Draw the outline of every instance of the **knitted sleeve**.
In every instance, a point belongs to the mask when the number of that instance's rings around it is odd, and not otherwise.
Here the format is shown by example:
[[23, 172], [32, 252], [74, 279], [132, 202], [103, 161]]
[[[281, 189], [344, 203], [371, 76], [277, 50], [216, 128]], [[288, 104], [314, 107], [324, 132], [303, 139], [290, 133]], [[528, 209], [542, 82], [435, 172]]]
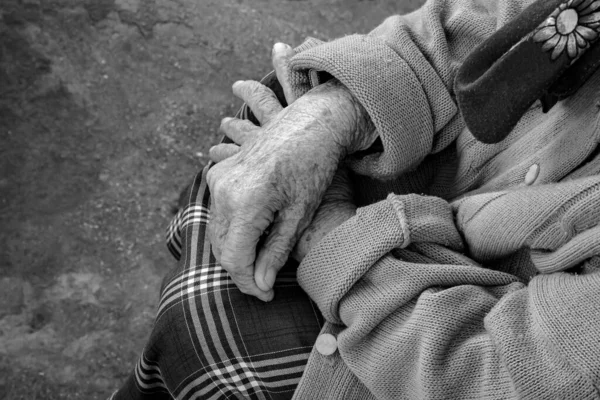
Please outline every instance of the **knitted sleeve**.
[[479, 260], [492, 260], [502, 258], [522, 248], [528, 248], [535, 268], [542, 273], [550, 273], [567, 270], [600, 253], [600, 206], [600, 175], [591, 176], [558, 183], [522, 187], [517, 190], [510, 190], [470, 196], [456, 202], [457, 225], [464, 234], [471, 255]]
[[468, 52], [521, 11], [528, 1], [516, 0], [491, 1], [483, 0], [430, 0], [420, 9], [407, 15], [390, 17], [369, 34], [348, 36], [310, 48], [292, 58], [292, 69], [298, 95], [318, 83], [318, 79], [308, 79], [316, 71], [325, 71], [339, 80], [350, 89], [368, 112], [377, 129], [384, 151], [353, 160], [350, 166], [358, 173], [381, 179], [389, 179], [415, 167], [429, 153], [441, 150], [453, 141], [462, 128], [452, 93], [452, 83], [458, 67]]
[[[582, 275], [558, 273], [537, 276], [526, 285], [514, 275], [480, 265], [463, 255], [461, 237], [455, 227], [450, 205], [439, 198], [413, 195], [390, 195], [387, 200], [359, 209], [356, 215], [327, 236], [306, 256], [298, 270], [298, 281], [317, 304], [328, 322], [324, 330], [337, 336], [338, 352], [331, 356], [324, 356], [314, 351], [295, 398], [342, 398], [335, 391], [342, 390], [340, 385], [319, 385], [323, 382], [343, 382], [347, 390], [361, 390], [361, 399], [415, 399], [598, 398], [600, 379], [600, 318], [600, 271]], [[536, 226], [528, 226], [535, 231], [560, 229], [561, 223], [550, 224], [550, 214]], [[570, 191], [574, 202], [581, 198], [581, 192]], [[481, 198], [481, 207], [499, 196], [488, 199]]]

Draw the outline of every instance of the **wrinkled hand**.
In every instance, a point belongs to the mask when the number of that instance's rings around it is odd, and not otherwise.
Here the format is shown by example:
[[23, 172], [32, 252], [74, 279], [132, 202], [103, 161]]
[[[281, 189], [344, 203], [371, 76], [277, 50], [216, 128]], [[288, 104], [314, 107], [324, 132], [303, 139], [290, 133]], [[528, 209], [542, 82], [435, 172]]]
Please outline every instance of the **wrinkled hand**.
[[[331, 231], [340, 225], [356, 213], [356, 208], [353, 198], [353, 191], [349, 176], [349, 173], [345, 167], [340, 166], [335, 175], [330, 186], [326, 191], [313, 219], [300, 237], [291, 254], [293, 258], [300, 262], [310, 250], [315, 245]], [[229, 144], [225, 147], [219, 147], [225, 145], [219, 145], [215, 146], [211, 158], [213, 162], [217, 163], [222, 161], [237, 153], [244, 140], [257, 132], [253, 129], [243, 135], [236, 136], [240, 141], [235, 144]]]
[[[313, 219], [301, 235], [290, 255], [300, 263], [307, 253], [331, 231], [356, 214], [356, 207], [353, 198], [353, 191], [349, 176], [349, 173], [345, 167], [340, 166], [332, 180], [331, 184], [326, 191]], [[256, 133], [256, 129], [252, 129], [244, 134], [236, 135], [237, 141], [234, 139], [235, 144], [221, 144], [213, 147], [211, 153], [211, 160], [216, 163], [220, 162], [239, 152], [240, 145], [249, 137]]]
[[[330, 186], [326, 191], [313, 219], [301, 236], [292, 251], [291, 256], [300, 262], [309, 251], [316, 244], [331, 231], [351, 217], [356, 213], [356, 207], [353, 200], [353, 191], [348, 172], [342, 165], [337, 171]], [[239, 121], [234, 124], [230, 124], [231, 119], [225, 118], [222, 132], [233, 140], [234, 144], [221, 144], [211, 147], [209, 155], [212, 162], [218, 163], [238, 153], [242, 144], [250, 137], [256, 134], [259, 129], [253, 124], [247, 124]], [[288, 105], [295, 100], [287, 72], [287, 64], [294, 51], [288, 46], [278, 42], [273, 49], [273, 62], [278, 80], [282, 86]], [[268, 110], [260, 108], [252, 111], [258, 113], [268, 113]], [[268, 97], [267, 88], [262, 89], [266, 91], [262, 96]]]
[[[314, 89], [283, 110], [272, 91], [257, 82], [245, 81], [234, 83], [233, 92], [250, 106], [261, 124], [260, 129], [250, 122], [229, 118], [222, 121], [221, 130], [241, 145], [232, 156], [212, 167], [207, 176], [212, 198], [211, 216], [209, 234], [215, 255], [241, 291], [267, 301], [273, 298], [272, 287], [277, 273], [284, 264], [300, 235], [310, 223], [326, 190], [330, 185], [340, 160], [344, 155], [348, 144], [340, 140], [339, 132], [355, 129], [355, 116], [345, 107], [331, 108], [336, 101], [344, 101], [347, 92], [336, 90], [335, 84], [323, 90]], [[257, 243], [270, 227], [263, 246], [257, 251]]]
[[[232, 121], [232, 118], [224, 118], [220, 127], [220, 131], [228, 137], [233, 140], [234, 144], [229, 143], [219, 144], [212, 147], [209, 152], [209, 158], [216, 163], [226, 159], [236, 154], [240, 151], [240, 145], [246, 141], [246, 138], [256, 133], [260, 128], [247, 120], [238, 120]], [[289, 106], [296, 100], [290, 80], [288, 68], [290, 60], [295, 54], [294, 50], [288, 45], [281, 43], [277, 43], [273, 46], [272, 53], [272, 62], [278, 80], [283, 90], [286, 101]], [[260, 99], [256, 105], [257, 108], [252, 110], [257, 117], [262, 115], [264, 119], [268, 115], [282, 109], [271, 102], [267, 101], [261, 104]], [[266, 100], [270, 98], [270, 93], [260, 88], [261, 93], [258, 93], [257, 96]]]

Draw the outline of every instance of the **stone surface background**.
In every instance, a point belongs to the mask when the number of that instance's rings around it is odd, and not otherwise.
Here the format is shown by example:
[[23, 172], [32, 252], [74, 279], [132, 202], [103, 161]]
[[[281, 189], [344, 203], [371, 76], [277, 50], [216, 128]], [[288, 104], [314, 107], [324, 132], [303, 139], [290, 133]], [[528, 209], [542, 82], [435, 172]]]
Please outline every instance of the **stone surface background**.
[[390, 15], [416, 9], [420, 0], [0, 0], [0, 399], [105, 399], [129, 374], [151, 329], [161, 278], [173, 264], [162, 239], [180, 190], [207, 161], [207, 149], [219, 140], [218, 127], [221, 117], [233, 115], [241, 103], [230, 94], [230, 84], [239, 79], [258, 79], [270, 70], [270, 48], [277, 40], [297, 46], [307, 35], [326, 40], [356, 32], [366, 32]]

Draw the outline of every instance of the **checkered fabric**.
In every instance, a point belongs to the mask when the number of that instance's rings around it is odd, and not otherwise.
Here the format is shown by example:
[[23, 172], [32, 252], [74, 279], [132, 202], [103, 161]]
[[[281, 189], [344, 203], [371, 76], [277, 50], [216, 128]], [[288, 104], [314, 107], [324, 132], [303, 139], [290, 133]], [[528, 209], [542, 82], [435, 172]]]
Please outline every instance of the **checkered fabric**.
[[275, 299], [269, 304], [241, 293], [226, 272], [214, 258], [207, 236], [207, 224], [209, 220], [210, 198], [205, 178], [208, 166], [195, 179], [188, 192], [188, 204], [177, 213], [167, 231], [167, 247], [179, 261], [177, 267], [170, 271], [163, 282], [158, 310], [153, 330], [134, 371], [120, 390], [113, 394], [110, 400], [137, 399], [287, 399], [291, 398], [303, 372], [311, 350], [323, 323], [322, 316], [298, 284], [295, 278], [297, 263], [290, 261], [280, 272], [275, 284]]

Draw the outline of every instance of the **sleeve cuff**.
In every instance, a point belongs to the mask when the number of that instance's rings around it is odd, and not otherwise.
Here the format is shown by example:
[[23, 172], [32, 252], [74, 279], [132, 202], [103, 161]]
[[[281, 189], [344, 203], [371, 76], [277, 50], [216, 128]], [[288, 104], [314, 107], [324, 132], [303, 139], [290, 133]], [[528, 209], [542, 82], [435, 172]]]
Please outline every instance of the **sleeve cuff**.
[[327, 320], [333, 323], [342, 324], [339, 318], [338, 303], [347, 291], [367, 272], [370, 267], [391, 250], [404, 244], [406, 239], [399, 223], [396, 211], [390, 202], [382, 201], [372, 205], [358, 209], [356, 215], [331, 232], [316, 245], [305, 257], [299, 267], [297, 275], [298, 281], [301, 286], [317, 304]]
[[298, 280], [301, 286], [317, 304], [327, 320], [333, 323], [341, 324], [338, 308], [339, 302], [343, 297], [368, 270], [393, 249], [406, 247], [413, 243], [437, 243], [453, 249], [462, 249], [462, 240], [454, 225], [452, 212], [448, 203], [442, 199], [430, 196], [408, 195], [401, 196], [390, 194], [386, 200], [358, 209], [356, 215], [331, 232], [314, 247], [303, 260], [298, 270]]
[[[308, 75], [310, 71], [324, 71], [341, 81], [362, 104], [369, 114], [379, 133], [384, 149], [382, 153], [371, 154], [359, 160], [354, 160], [351, 166], [357, 173], [381, 179], [391, 179], [408, 170], [415, 168], [432, 149], [435, 132], [445, 126], [456, 113], [456, 108], [445, 85], [425, 59], [415, 48], [414, 43], [407, 43], [405, 47], [406, 54], [398, 54], [403, 48], [402, 44], [393, 49], [382, 37], [366, 35], [353, 35], [316, 46], [298, 54], [292, 59], [291, 68], [297, 73]], [[419, 60], [425, 64], [414, 65]]]

